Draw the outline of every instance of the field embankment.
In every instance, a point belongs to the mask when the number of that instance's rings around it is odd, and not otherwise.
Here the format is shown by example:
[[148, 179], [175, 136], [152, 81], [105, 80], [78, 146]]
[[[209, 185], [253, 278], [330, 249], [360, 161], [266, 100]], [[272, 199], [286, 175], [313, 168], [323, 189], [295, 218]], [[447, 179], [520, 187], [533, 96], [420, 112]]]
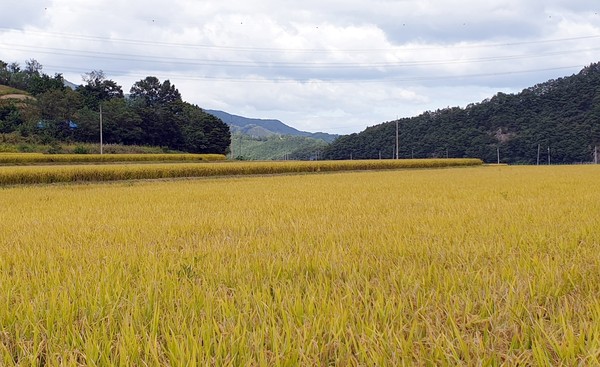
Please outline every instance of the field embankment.
[[[88, 165], [28, 166], [20, 166], [0, 167], [0, 185], [39, 184], [66, 182], [84, 182], [153, 179], [182, 178], [240, 175], [276, 174], [362, 170], [407, 169], [452, 167], [482, 165], [481, 161], [477, 159], [423, 159], [421, 160], [382, 160], [360, 161], [293, 161], [271, 162], [240, 162], [148, 164]], [[32, 159], [49, 157], [53, 156], [32, 155]], [[138, 155], [142, 158], [147, 155]], [[64, 158], [69, 159], [69, 155]]]

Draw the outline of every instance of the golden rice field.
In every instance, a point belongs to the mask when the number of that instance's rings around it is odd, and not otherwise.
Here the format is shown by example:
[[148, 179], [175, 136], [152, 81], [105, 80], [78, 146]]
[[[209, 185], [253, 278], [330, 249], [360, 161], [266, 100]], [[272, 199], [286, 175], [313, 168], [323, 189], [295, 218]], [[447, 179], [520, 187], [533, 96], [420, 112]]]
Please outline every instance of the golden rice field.
[[432, 168], [481, 165], [482, 161], [478, 159], [408, 159], [406, 160], [364, 160], [342, 161], [318, 161], [242, 162], [218, 162], [218, 164], [179, 163], [123, 164], [110, 165], [104, 164], [76, 165], [72, 164], [57, 166], [10, 166], [0, 167], [0, 185], [39, 184], [66, 182], [87, 182], [150, 179], [181, 178], [215, 176], [271, 174], [315, 172], [323, 172], [355, 170], [400, 169], [423, 168]]
[[219, 161], [227, 159], [224, 155], [218, 154], [122, 154], [53, 154], [31, 153], [0, 153], [0, 164], [7, 165], [23, 165], [32, 164], [55, 163], [71, 164], [76, 163], [135, 162], [146, 162], [199, 161]]
[[600, 366], [600, 166], [524, 167], [498, 166], [424, 170], [393, 170], [304, 175], [216, 178], [179, 181], [137, 181], [103, 184], [3, 187], [0, 195], [0, 366], [457, 366], [558, 366]]

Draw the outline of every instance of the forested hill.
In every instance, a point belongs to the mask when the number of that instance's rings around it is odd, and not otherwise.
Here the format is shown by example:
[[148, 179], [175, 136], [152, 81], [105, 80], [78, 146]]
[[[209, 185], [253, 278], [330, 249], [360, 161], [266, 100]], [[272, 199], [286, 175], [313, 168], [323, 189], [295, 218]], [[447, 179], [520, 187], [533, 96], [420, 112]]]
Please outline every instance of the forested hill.
[[320, 132], [314, 133], [298, 130], [278, 120], [249, 118], [230, 114], [222, 111], [214, 110], [206, 110], [206, 112], [213, 115], [229, 125], [232, 131], [260, 138], [270, 137], [274, 135], [284, 135], [313, 138], [322, 140], [326, 142], [331, 142], [336, 139], [338, 135]]
[[[470, 104], [465, 108], [450, 108], [424, 113], [418, 116], [399, 120], [399, 158], [444, 157], [476, 157], [488, 162], [496, 162], [499, 148], [501, 161], [507, 163], [536, 164], [540, 150], [540, 164], [548, 164], [548, 150], [551, 163], [568, 163], [591, 162], [594, 157], [594, 146], [600, 147], [600, 62], [586, 67], [577, 74], [535, 85], [517, 94], [500, 93], [479, 103]], [[324, 159], [342, 159], [391, 158], [394, 153], [396, 138], [396, 120], [367, 128], [361, 133], [341, 137], [324, 150]]]
[[112, 80], [106, 78], [102, 71], [93, 71], [84, 75], [84, 84], [73, 89], [66, 87], [61, 73], [52, 77], [42, 72], [42, 65], [32, 59], [22, 68], [17, 62], [9, 64], [0, 60], [0, 85], [5, 85], [0, 90], [0, 133], [28, 139], [34, 138], [44, 143], [67, 142], [98, 142], [100, 133], [100, 110], [102, 109], [103, 123], [102, 128], [104, 144], [143, 145], [160, 147], [164, 149], [196, 153], [211, 153], [224, 154], [228, 152], [231, 140], [230, 128], [223, 121], [207, 113], [198, 106], [185, 102], [176, 87], [167, 80], [161, 82], [157, 77], [149, 76], [137, 82], [131, 87], [129, 97], [125, 97], [122, 87]]

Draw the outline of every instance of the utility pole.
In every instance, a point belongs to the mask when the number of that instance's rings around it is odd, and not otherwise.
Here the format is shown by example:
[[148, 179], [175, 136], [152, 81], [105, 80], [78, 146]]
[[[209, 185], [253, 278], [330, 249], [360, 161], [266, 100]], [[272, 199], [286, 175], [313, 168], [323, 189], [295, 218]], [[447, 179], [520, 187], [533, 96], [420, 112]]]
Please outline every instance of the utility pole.
[[550, 153], [551, 151], [549, 146], [548, 148], [548, 165], [552, 164], [551, 163], [551, 158]]
[[396, 121], [396, 149], [395, 156], [396, 154], [396, 159], [399, 159], [399, 133], [398, 118]]
[[539, 167], [540, 159], [540, 144], [538, 144], [537, 157], [537, 164]]
[[497, 147], [497, 164], [500, 164], [500, 158], [499, 147]]
[[595, 146], [594, 151], [594, 164], [598, 164], [598, 153], [597, 146]]
[[103, 152], [103, 129], [102, 112], [102, 108], [100, 103], [99, 108], [99, 114], [100, 132], [100, 153], [102, 156]]

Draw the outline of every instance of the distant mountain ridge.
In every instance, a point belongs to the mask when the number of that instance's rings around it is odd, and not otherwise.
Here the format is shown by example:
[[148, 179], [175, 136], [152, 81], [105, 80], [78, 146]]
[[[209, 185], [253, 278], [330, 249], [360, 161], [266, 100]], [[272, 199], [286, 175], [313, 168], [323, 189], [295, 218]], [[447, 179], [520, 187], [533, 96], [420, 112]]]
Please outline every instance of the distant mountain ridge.
[[267, 137], [275, 135], [285, 135], [307, 137], [318, 139], [328, 142], [331, 142], [336, 139], [338, 135], [320, 132], [314, 133], [301, 131], [285, 124], [279, 120], [271, 119], [263, 119], [251, 118], [230, 114], [226, 112], [217, 110], [206, 110], [204, 111], [220, 119], [230, 126], [232, 133], [239, 132], [243, 134], [258, 137]]
[[78, 85], [69, 81], [65, 79], [63, 82], [64, 86], [69, 88], [73, 90], [75, 90], [81, 85]]

